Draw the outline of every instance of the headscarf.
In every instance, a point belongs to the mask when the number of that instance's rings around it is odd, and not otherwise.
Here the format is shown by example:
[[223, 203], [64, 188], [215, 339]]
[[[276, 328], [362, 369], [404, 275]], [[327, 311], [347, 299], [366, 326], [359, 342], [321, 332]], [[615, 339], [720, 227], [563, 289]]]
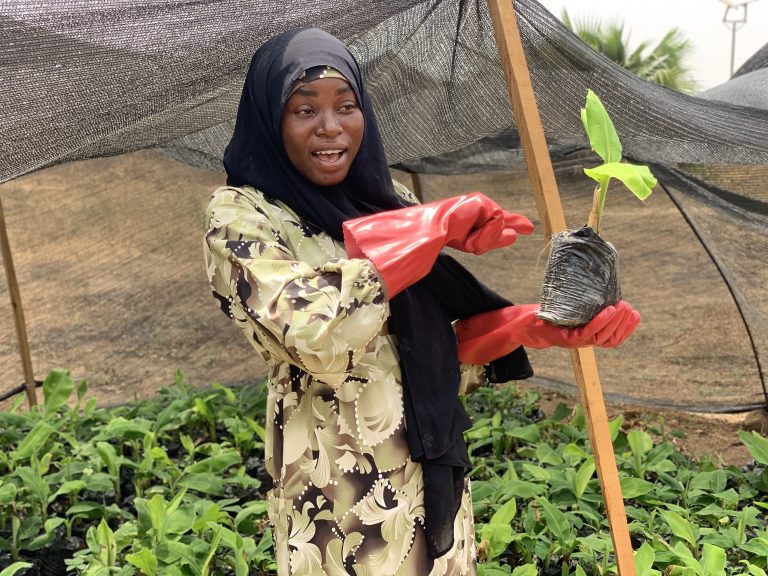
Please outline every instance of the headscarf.
[[[249, 185], [291, 207], [304, 221], [343, 242], [342, 221], [407, 205], [395, 194], [373, 108], [365, 89], [358, 64], [342, 42], [320, 29], [293, 29], [268, 40], [253, 56], [240, 100], [234, 133], [223, 157], [229, 186]], [[458, 395], [460, 372], [452, 321], [511, 304], [479, 283], [467, 270], [449, 256], [441, 254], [428, 275], [390, 300], [391, 328], [397, 336], [403, 380], [406, 429], [411, 459], [422, 464], [424, 483], [425, 532], [430, 555], [434, 558], [446, 553], [453, 544], [453, 521], [461, 502], [465, 472], [471, 464], [462, 434], [471, 424]], [[281, 113], [292, 88], [304, 72], [318, 66], [330, 66], [347, 78], [364, 115], [364, 132], [361, 146], [344, 181], [334, 186], [317, 186], [302, 176], [287, 158], [281, 135]], [[490, 369], [501, 382], [533, 375], [524, 350], [520, 349], [494, 362]]]

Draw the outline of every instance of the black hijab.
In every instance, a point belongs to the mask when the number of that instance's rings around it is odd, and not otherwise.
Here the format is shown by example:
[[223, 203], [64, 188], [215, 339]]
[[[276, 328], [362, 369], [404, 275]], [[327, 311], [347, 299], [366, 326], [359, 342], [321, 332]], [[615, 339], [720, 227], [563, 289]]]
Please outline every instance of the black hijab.
[[[343, 242], [342, 221], [406, 205], [395, 194], [374, 112], [363, 84], [359, 66], [343, 43], [320, 29], [294, 29], [271, 38], [254, 53], [241, 96], [234, 133], [223, 158], [230, 186], [249, 185], [289, 206], [308, 223]], [[434, 558], [445, 553], [453, 543], [453, 521], [461, 501], [464, 474], [470, 463], [462, 432], [471, 425], [457, 393], [460, 375], [455, 336], [450, 322], [511, 304], [479, 283], [467, 270], [449, 256], [441, 254], [429, 275], [390, 300], [391, 323], [398, 340], [404, 388], [404, 412], [411, 459], [422, 463], [425, 495], [425, 530], [430, 555]], [[337, 185], [324, 187], [313, 184], [295, 169], [284, 150], [280, 128], [283, 108], [293, 85], [304, 71], [317, 66], [329, 66], [341, 72], [348, 81], [364, 114], [365, 129], [361, 146], [344, 181]], [[489, 371], [495, 381], [503, 382], [533, 375], [524, 350], [520, 349], [492, 363]]]

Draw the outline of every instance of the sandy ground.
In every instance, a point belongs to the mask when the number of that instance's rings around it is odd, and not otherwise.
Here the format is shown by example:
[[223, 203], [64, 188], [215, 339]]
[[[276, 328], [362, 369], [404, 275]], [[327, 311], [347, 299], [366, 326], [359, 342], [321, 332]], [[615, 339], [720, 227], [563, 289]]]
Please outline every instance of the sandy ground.
[[[149, 151], [57, 166], [0, 186], [29, 333], [36, 377], [41, 380], [52, 367], [68, 367], [76, 378], [88, 380], [91, 393], [105, 405], [154, 394], [162, 386], [171, 383], [176, 369], [181, 369], [192, 384], [251, 382], [264, 373], [264, 365], [219, 310], [207, 286], [202, 257], [203, 211], [212, 190], [223, 183], [223, 174], [192, 168]], [[619, 410], [636, 419], [647, 413], [663, 414], [668, 426], [684, 428], [688, 435], [681, 446], [694, 455], [706, 452], [730, 462], [741, 463], [749, 458], [734, 434], [745, 416], [696, 417], [642, 405], [649, 400], [668, 405], [724, 406], [761, 401], [762, 393], [753, 358], [738, 313], [718, 274], [664, 192], [656, 192], [644, 206], [625, 194], [610, 198], [603, 234], [621, 250], [623, 296], [642, 312], [643, 320], [635, 335], [617, 351], [597, 350], [602, 383], [613, 413]], [[480, 257], [460, 257], [486, 283], [515, 302], [537, 302], [546, 256], [543, 237], [537, 233], [505, 249]], [[526, 214], [537, 224], [532, 196], [524, 174], [493, 173], [452, 177], [421, 176], [423, 198], [430, 200], [481, 189], [507, 208]], [[22, 383], [22, 377], [6, 283], [0, 282], [0, 394]], [[574, 383], [568, 353], [559, 349], [530, 353], [547, 406], [569, 399], [547, 388], [547, 383]], [[573, 226], [584, 222], [588, 208], [582, 197], [565, 191], [563, 199]], [[409, 186], [411, 176], [396, 173]]]

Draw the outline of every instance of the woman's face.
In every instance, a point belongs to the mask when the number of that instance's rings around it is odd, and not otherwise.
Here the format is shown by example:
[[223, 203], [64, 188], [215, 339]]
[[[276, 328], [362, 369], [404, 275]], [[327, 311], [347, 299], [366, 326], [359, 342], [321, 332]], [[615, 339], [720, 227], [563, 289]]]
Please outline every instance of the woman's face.
[[339, 78], [321, 78], [308, 83], [293, 92], [284, 106], [281, 125], [283, 144], [288, 157], [294, 166], [303, 176], [316, 185], [325, 186], [335, 185], [344, 180], [360, 147], [364, 130], [364, 117], [354, 92], [346, 81]]

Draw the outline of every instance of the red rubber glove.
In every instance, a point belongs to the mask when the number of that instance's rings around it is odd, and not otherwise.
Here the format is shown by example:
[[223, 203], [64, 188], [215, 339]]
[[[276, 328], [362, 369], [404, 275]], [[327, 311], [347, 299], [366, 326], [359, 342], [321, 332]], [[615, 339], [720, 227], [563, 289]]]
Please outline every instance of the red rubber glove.
[[508, 354], [521, 345], [539, 349], [554, 346], [569, 348], [596, 346], [609, 348], [617, 346], [630, 336], [640, 321], [640, 314], [624, 301], [619, 301], [614, 305], [606, 307], [584, 326], [573, 328], [557, 327], [535, 317], [539, 305], [516, 305], [477, 315], [457, 322], [456, 327], [459, 361], [472, 364], [484, 364]]
[[504, 211], [498, 204], [483, 194], [478, 192], [435, 202], [378, 213], [343, 222], [344, 240], [348, 255], [352, 258], [366, 257], [374, 264], [381, 276], [390, 298], [425, 276], [431, 269], [442, 248], [448, 246], [467, 252], [481, 254], [493, 249], [510, 245], [516, 240], [517, 234], [530, 234], [533, 230], [532, 222], [523, 216]]

